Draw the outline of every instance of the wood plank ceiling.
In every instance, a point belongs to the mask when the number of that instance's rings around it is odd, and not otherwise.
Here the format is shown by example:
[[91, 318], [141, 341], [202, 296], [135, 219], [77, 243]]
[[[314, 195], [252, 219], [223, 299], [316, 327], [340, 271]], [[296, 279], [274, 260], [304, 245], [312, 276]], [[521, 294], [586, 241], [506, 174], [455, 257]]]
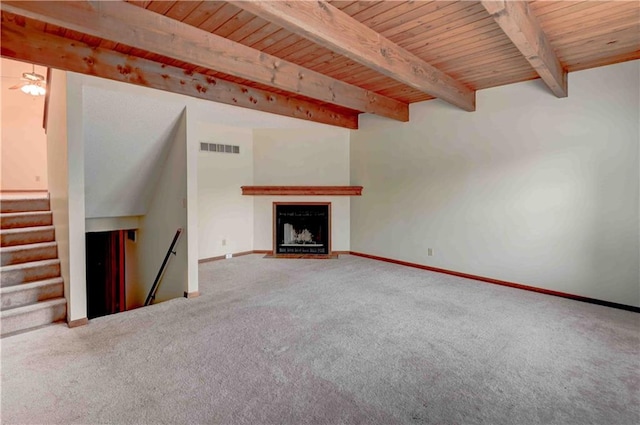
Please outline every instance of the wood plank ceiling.
[[57, 68], [152, 87], [201, 98], [349, 128], [357, 128], [358, 113], [367, 112], [402, 121], [408, 121], [408, 104], [437, 97], [467, 111], [474, 111], [476, 90], [542, 77], [552, 95], [567, 96], [567, 73], [640, 58], [640, 1], [452, 1], [311, 1], [204, 1], [54, 2], [2, 1], [2, 56]]

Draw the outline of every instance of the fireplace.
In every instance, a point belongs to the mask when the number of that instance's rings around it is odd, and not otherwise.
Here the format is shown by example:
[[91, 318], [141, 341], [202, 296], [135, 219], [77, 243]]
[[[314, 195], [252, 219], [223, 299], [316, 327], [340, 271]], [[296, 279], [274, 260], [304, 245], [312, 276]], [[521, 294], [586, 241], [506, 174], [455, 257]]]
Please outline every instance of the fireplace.
[[279, 203], [275, 202], [273, 206], [274, 228], [274, 255], [290, 256], [309, 255], [329, 255], [331, 251], [330, 236], [330, 223], [331, 203]]

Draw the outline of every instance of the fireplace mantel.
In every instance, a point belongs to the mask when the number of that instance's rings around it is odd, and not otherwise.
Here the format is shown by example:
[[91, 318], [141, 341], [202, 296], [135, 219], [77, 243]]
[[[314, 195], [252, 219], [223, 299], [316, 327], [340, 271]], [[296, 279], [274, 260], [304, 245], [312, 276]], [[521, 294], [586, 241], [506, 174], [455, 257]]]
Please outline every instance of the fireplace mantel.
[[352, 196], [361, 196], [363, 187], [361, 186], [242, 186], [242, 195], [267, 196]]

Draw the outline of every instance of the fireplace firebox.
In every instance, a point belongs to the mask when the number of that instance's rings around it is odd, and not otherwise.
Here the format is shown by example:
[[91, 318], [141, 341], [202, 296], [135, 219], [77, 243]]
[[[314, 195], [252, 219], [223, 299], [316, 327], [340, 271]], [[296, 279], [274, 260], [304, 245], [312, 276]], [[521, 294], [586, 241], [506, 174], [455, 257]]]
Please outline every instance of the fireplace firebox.
[[273, 203], [274, 216], [274, 255], [327, 255], [331, 254], [330, 235], [330, 223], [331, 203]]

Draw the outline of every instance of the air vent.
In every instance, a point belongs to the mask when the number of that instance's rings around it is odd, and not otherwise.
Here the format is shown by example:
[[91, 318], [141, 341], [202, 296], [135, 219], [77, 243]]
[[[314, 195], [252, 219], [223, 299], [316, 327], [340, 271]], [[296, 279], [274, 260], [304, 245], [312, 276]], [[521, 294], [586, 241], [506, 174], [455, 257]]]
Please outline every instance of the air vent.
[[229, 145], [210, 143], [200, 142], [200, 151], [208, 152], [227, 153], [240, 154], [240, 147], [236, 145]]

